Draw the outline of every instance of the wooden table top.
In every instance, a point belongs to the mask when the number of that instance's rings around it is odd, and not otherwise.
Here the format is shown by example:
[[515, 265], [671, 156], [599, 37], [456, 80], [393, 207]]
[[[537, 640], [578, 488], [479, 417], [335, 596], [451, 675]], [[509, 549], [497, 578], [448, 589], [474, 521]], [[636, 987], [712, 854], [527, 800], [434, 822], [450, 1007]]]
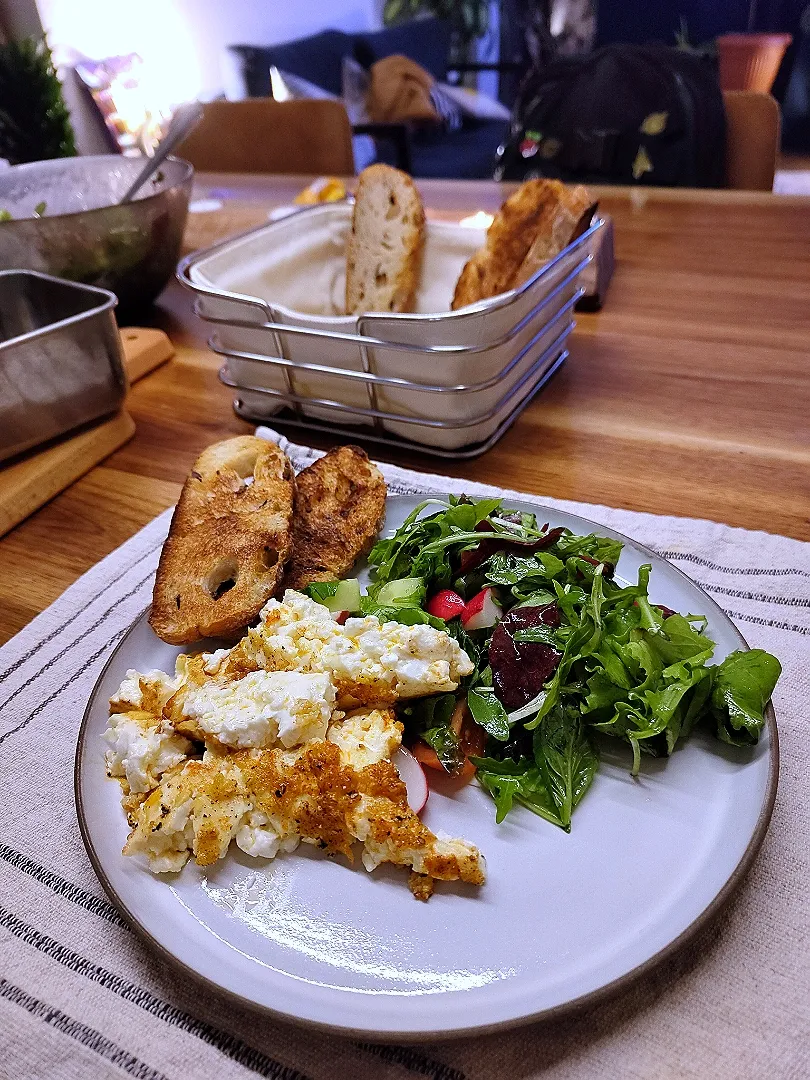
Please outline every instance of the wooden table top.
[[[369, 451], [401, 464], [509, 486], [532, 493], [665, 514], [700, 517], [810, 540], [810, 199], [756, 193], [604, 188], [597, 191], [601, 205], [615, 220], [617, 269], [602, 313], [579, 316], [568, 361], [496, 446], [477, 460], [453, 463], [414, 453]], [[173, 282], [155, 307], [153, 323], [167, 331], [177, 346], [177, 357], [133, 387], [128, 406], [138, 426], [134, 439], [0, 541], [0, 641], [6, 640], [59, 595], [77, 577], [176, 500], [181, 483], [198, 452], [209, 443], [251, 428], [232, 413], [230, 392], [216, 379], [220, 360], [205, 348], [205, 332], [191, 314], [191, 297]], [[185, 240], [188, 251], [264, 221], [271, 206], [288, 203], [308, 178], [200, 176], [196, 195], [221, 201], [222, 209], [191, 215]], [[424, 181], [419, 184], [428, 209], [450, 217], [497, 208], [510, 187], [492, 182]]]

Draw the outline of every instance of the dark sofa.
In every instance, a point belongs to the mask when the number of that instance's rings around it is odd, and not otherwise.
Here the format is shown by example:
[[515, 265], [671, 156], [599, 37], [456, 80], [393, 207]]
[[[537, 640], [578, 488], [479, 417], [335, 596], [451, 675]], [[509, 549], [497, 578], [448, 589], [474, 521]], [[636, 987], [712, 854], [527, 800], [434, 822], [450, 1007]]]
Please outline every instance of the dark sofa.
[[[251, 97], [270, 96], [269, 70], [273, 66], [314, 83], [332, 94], [340, 95], [343, 56], [354, 56], [364, 62], [402, 53], [417, 62], [439, 80], [446, 79], [452, 32], [447, 22], [425, 18], [376, 32], [356, 33], [328, 30], [294, 41], [269, 46], [235, 45], [229, 47], [239, 60], [246, 94]], [[409, 141], [411, 172], [418, 177], [443, 178], [489, 178], [492, 174], [495, 152], [506, 133], [507, 124], [500, 121], [477, 121], [465, 118], [460, 130], [451, 132], [442, 129], [414, 132]], [[397, 164], [397, 142], [383, 138], [377, 141], [379, 159]]]

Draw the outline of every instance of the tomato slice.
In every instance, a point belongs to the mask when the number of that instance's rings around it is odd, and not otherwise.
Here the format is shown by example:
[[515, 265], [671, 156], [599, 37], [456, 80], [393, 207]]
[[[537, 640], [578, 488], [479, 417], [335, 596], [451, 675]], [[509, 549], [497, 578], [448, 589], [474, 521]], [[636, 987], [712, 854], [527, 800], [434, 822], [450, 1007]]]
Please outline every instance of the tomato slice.
[[484, 755], [487, 733], [474, 720], [467, 709], [459, 735], [459, 744], [466, 758]]
[[423, 765], [429, 768], [442, 772], [446, 771], [442, 765], [434, 749], [421, 739], [418, 739], [411, 749], [413, 756]]
[[483, 755], [486, 743], [486, 733], [473, 719], [467, 704], [466, 698], [462, 698], [457, 703], [450, 721], [450, 726], [458, 738], [460, 749], [464, 755], [464, 765], [458, 774], [447, 774], [434, 749], [419, 738], [411, 749], [412, 754], [425, 767], [450, 775], [455, 779], [464, 782], [471, 780], [477, 770], [468, 757]]

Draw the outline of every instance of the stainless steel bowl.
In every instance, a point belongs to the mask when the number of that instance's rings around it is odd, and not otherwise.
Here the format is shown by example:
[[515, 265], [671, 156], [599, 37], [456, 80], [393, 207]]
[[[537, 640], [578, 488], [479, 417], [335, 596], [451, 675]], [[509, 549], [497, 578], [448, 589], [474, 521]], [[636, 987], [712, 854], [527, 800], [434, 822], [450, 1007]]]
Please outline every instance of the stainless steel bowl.
[[[0, 221], [0, 269], [29, 269], [108, 289], [119, 297], [119, 315], [125, 319], [150, 303], [160, 292], [174, 272], [180, 252], [194, 172], [190, 163], [169, 157], [152, 181], [147, 181], [134, 201], [124, 206], [112, 205], [120, 199], [143, 165], [143, 159], [108, 155], [49, 160], [17, 166], [0, 172], [0, 212], [7, 211], [12, 219]], [[43, 204], [42, 216], [35, 216], [36, 208]]]

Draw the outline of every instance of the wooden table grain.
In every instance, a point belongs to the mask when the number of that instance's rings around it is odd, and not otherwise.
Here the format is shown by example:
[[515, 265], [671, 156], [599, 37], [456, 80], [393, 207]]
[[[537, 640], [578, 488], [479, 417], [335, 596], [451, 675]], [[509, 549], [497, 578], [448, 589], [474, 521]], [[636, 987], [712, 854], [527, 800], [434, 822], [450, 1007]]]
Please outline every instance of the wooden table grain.
[[[453, 464], [416, 453], [369, 451], [401, 464], [504, 485], [538, 494], [666, 514], [699, 517], [810, 540], [810, 198], [773, 196], [759, 193], [605, 188], [596, 192], [616, 225], [617, 269], [603, 312], [579, 317], [568, 361], [497, 446], [478, 459]], [[230, 392], [216, 379], [220, 360], [205, 348], [205, 331], [191, 313], [191, 297], [173, 282], [154, 309], [153, 324], [166, 329], [178, 347], [174, 360], [133, 387], [128, 407], [138, 426], [133, 440], [0, 541], [0, 642], [19, 630], [82, 573], [173, 502], [195, 456], [210, 442], [251, 428], [232, 413]], [[200, 176], [196, 196], [221, 202], [221, 209], [190, 215], [185, 244], [188, 251], [265, 221], [269, 208], [289, 202], [308, 178]], [[419, 183], [428, 210], [445, 217], [460, 217], [478, 209], [495, 211], [510, 187], [492, 182], [427, 181]], [[313, 435], [310, 441], [326, 447], [330, 441]]]

